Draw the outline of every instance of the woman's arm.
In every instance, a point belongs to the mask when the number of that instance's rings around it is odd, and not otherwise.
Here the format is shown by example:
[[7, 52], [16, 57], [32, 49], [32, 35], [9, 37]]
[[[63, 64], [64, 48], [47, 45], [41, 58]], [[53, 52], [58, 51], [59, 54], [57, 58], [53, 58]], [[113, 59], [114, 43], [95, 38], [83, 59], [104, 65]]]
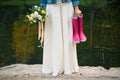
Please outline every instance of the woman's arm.
[[72, 0], [73, 5], [74, 9], [74, 13], [77, 15], [81, 15], [82, 12], [81, 11], [78, 6], [79, 6], [80, 0]]
[[83, 13], [82, 12], [79, 8], [78, 6], [74, 6], [74, 13], [79, 16]]

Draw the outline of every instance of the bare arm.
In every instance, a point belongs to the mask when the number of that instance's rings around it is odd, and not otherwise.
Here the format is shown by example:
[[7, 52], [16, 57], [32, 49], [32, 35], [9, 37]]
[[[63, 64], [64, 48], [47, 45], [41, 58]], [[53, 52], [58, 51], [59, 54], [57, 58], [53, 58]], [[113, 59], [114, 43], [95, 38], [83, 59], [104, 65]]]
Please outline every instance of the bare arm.
[[82, 12], [79, 8], [78, 6], [74, 6], [74, 13], [79, 16], [83, 13]]

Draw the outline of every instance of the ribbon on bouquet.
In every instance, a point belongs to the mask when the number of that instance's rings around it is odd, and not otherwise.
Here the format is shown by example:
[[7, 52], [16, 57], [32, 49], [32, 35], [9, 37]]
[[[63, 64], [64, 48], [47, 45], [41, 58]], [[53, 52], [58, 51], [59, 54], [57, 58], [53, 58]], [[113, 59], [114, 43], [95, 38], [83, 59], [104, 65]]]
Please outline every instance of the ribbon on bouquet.
[[40, 40], [40, 47], [43, 47], [44, 35], [44, 23], [41, 21], [39, 21], [38, 24], [38, 40]]

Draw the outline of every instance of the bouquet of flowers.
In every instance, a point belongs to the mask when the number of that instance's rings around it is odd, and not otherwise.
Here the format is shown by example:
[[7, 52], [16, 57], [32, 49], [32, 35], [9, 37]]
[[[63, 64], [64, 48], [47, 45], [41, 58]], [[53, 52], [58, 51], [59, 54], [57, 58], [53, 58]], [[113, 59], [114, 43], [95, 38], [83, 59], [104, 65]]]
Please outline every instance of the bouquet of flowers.
[[44, 27], [43, 22], [44, 24], [46, 17], [47, 19], [47, 15], [46, 10], [38, 6], [32, 6], [34, 7], [30, 8], [31, 12], [30, 14], [26, 15], [27, 18], [26, 22], [28, 22], [30, 24], [38, 23], [38, 40], [40, 40], [41, 46], [42, 46], [44, 38]]
[[39, 22], [39, 21], [44, 22], [47, 17], [47, 15], [45, 9], [44, 9], [40, 7], [35, 5], [35, 7], [34, 5], [31, 9], [30, 7], [31, 13], [27, 15], [26, 14], [27, 20], [25, 20], [31, 24]]

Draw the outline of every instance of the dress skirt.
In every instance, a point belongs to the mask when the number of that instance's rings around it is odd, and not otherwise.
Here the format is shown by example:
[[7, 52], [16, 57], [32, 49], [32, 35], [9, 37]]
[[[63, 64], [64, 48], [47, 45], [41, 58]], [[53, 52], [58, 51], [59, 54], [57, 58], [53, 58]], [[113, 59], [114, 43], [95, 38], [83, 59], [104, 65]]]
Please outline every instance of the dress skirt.
[[74, 72], [78, 72], [78, 65], [77, 56], [76, 45], [73, 41], [72, 37], [73, 33], [72, 22], [72, 17], [74, 12], [72, 2], [69, 2], [65, 3], [49, 4], [47, 4], [46, 8], [48, 15], [48, 16], [45, 22], [45, 26], [44, 41], [43, 58], [43, 60], [42, 73], [46, 74], [51, 73], [59, 73], [64, 71], [64, 74], [72, 74]]

